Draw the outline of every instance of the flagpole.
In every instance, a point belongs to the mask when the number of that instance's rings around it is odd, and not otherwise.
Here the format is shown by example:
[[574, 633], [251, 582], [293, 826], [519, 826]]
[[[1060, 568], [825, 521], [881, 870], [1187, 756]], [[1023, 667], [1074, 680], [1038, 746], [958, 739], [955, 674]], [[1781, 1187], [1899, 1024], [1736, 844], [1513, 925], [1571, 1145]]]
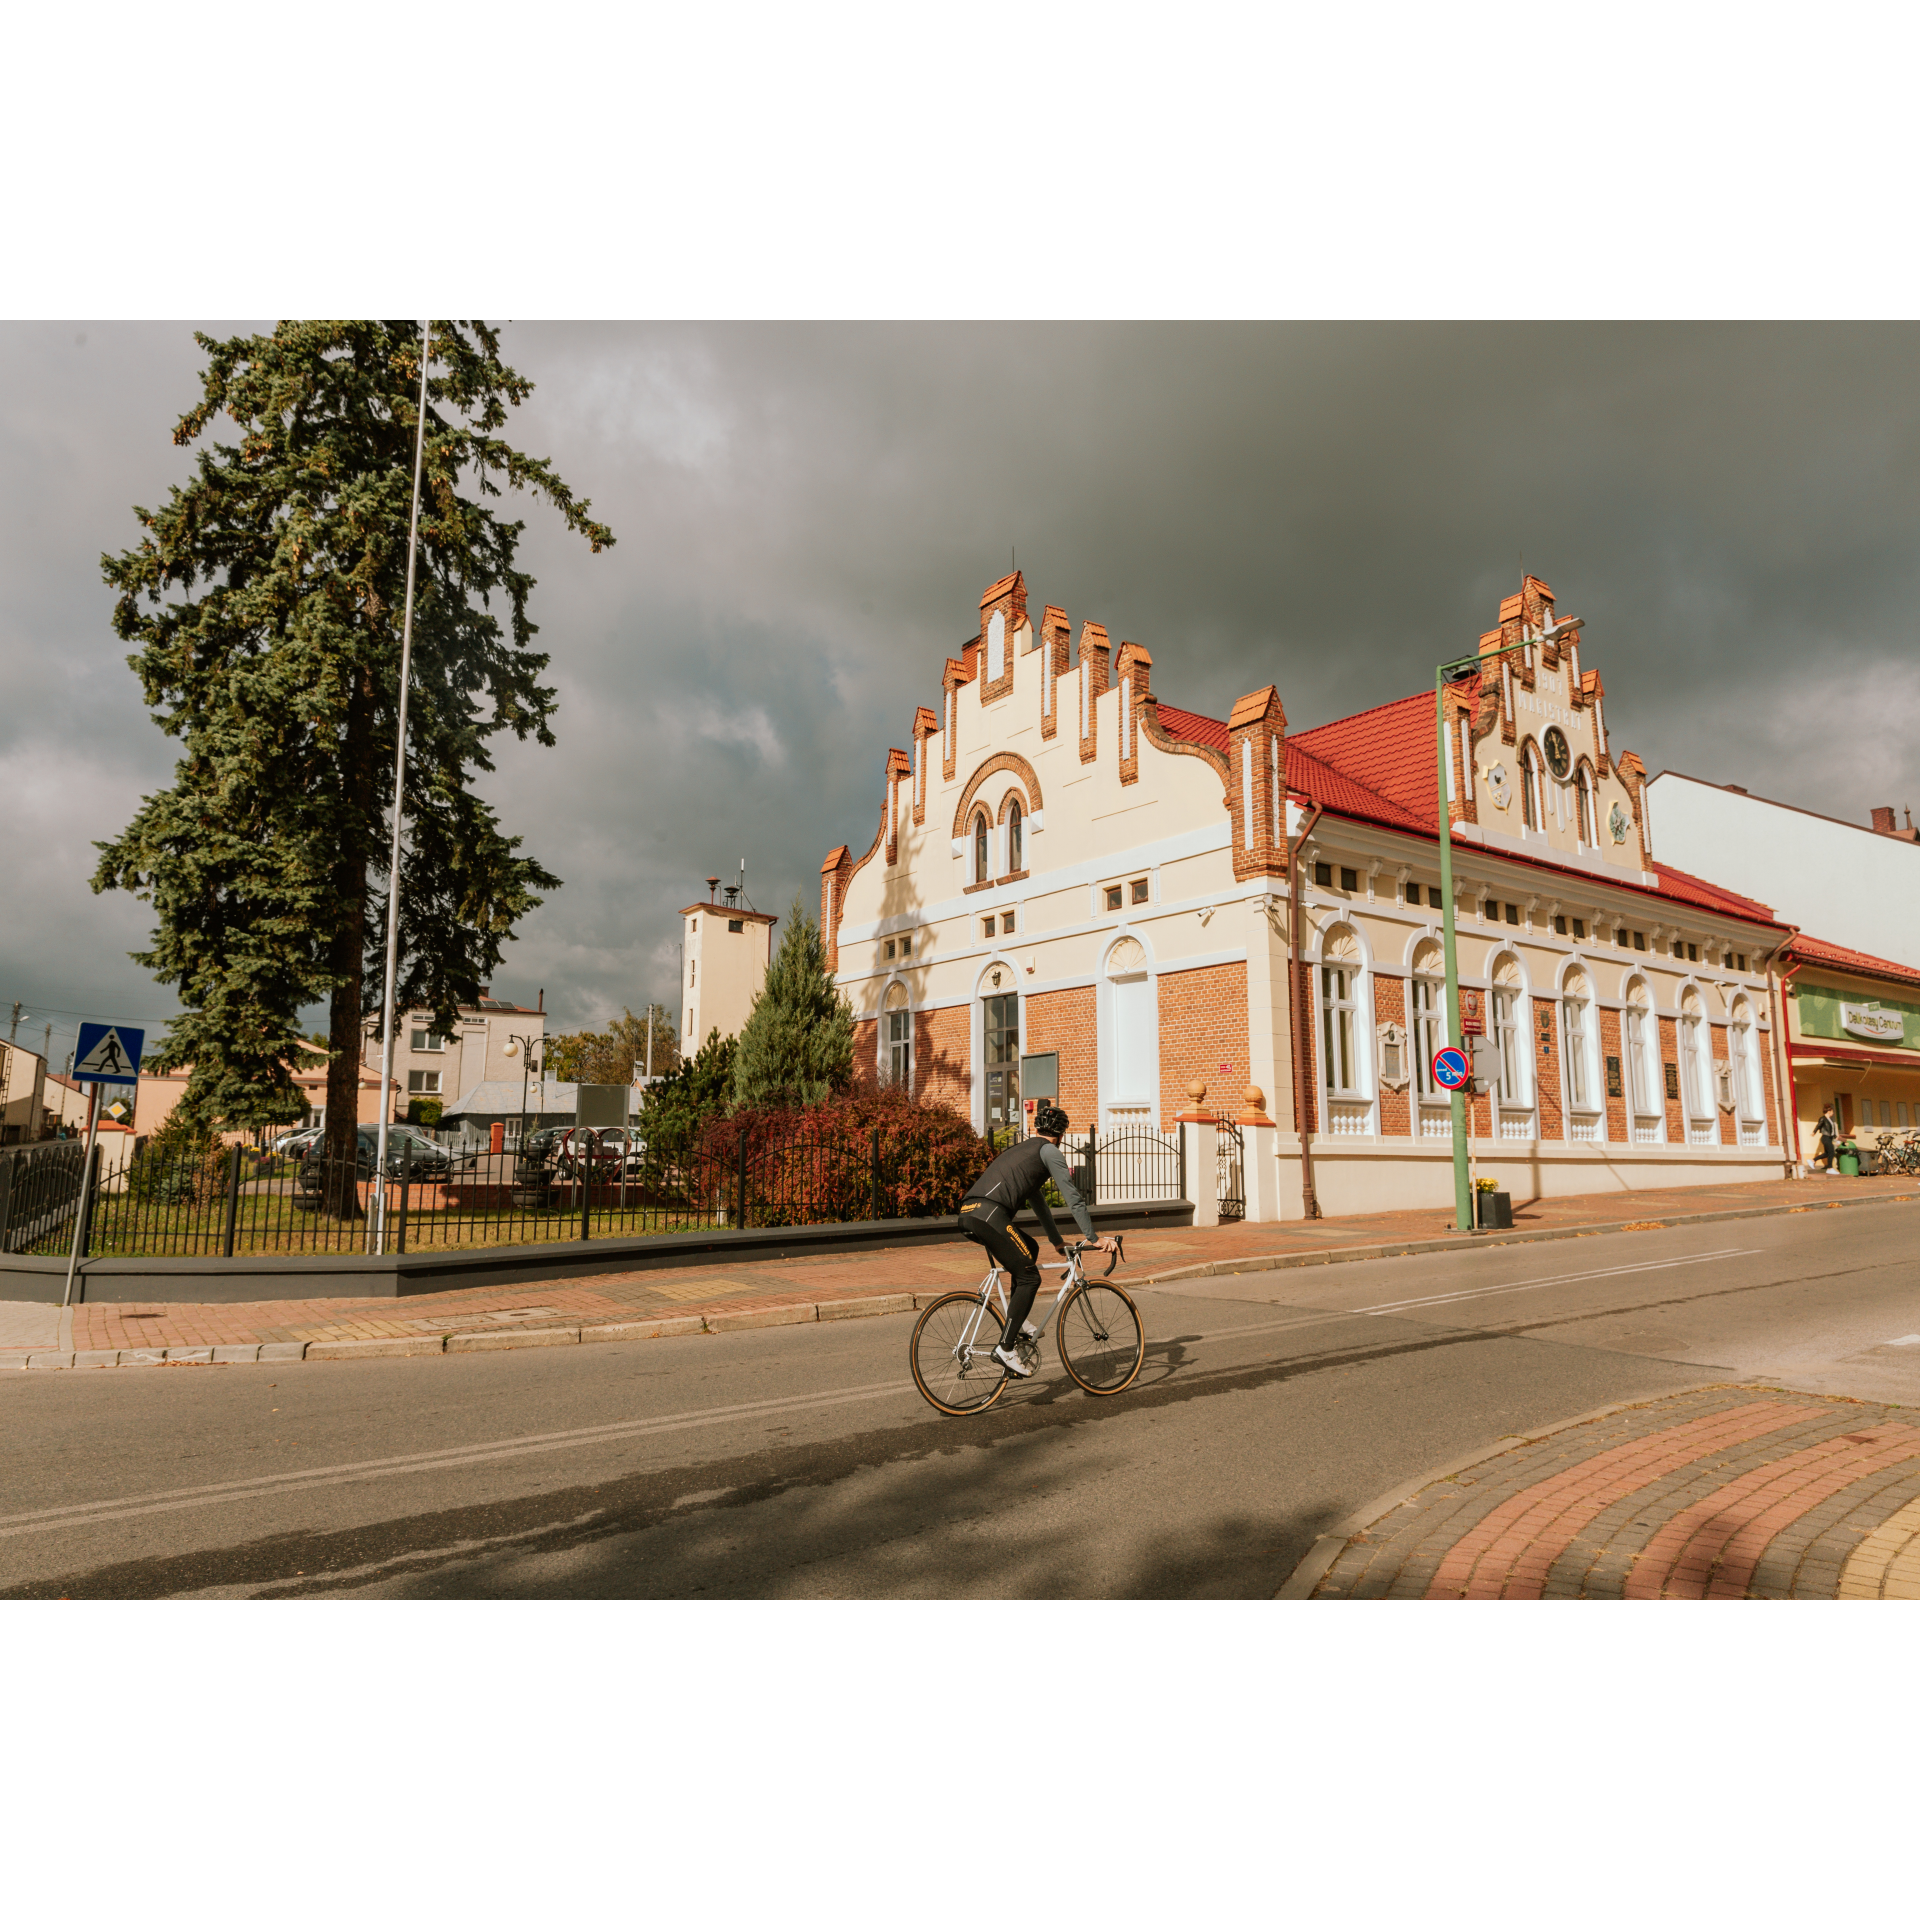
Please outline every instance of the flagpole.
[[414, 593], [430, 351], [430, 321], [421, 321], [420, 395], [417, 415], [399, 693], [389, 869], [389, 886], [383, 1000], [384, 1033], [375, 1179], [374, 1253], [385, 1252], [387, 1195], [386, 1164], [392, 1097], [402, 825]]

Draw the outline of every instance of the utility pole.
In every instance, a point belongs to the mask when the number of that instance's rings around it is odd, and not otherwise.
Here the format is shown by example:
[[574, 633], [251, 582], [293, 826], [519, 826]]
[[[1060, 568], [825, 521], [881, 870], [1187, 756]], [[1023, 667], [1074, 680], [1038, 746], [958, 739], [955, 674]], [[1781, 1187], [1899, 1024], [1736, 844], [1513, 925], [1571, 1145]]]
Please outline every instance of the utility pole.
[[[1463, 1048], [1459, 995], [1449, 802], [1453, 798], [1450, 768], [1458, 763], [1458, 795], [1464, 802], [1473, 767], [1464, 754], [1455, 751], [1445, 708], [1445, 687], [1473, 682], [1478, 685], [1484, 664], [1533, 644], [1523, 640], [1509, 646], [1442, 664], [1436, 668], [1436, 802], [1442, 899], [1446, 1030], [1450, 1047]], [[1457, 1232], [1472, 1232], [1477, 1224], [1467, 1126], [1471, 1111], [1468, 1100], [1473, 1078], [1470, 1071], [1465, 1090], [1456, 1087], [1450, 1094]]]
[[20, 1020], [23, 1010], [23, 1003], [17, 1001], [12, 1004], [9, 1038], [10, 1044], [15, 1041]]

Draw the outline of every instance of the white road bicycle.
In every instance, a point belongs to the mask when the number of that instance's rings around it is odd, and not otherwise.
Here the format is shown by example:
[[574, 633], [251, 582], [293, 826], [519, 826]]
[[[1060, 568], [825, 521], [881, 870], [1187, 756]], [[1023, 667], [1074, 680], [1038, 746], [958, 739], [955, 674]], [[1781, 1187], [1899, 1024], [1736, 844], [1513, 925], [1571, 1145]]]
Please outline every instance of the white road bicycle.
[[[912, 1377], [926, 1399], [943, 1414], [962, 1416], [981, 1412], [995, 1402], [1013, 1377], [992, 1354], [1003, 1343], [1008, 1302], [1006, 1271], [991, 1264], [977, 1291], [956, 1291], [938, 1297], [919, 1315], [910, 1340]], [[1018, 1350], [1031, 1366], [1037, 1360], [1040, 1338], [1057, 1317], [1057, 1344], [1062, 1366], [1077, 1385], [1090, 1394], [1109, 1395], [1122, 1391], [1136, 1379], [1145, 1354], [1140, 1317], [1126, 1290], [1106, 1278], [1088, 1281], [1079, 1263], [1085, 1246], [1075, 1246], [1064, 1263], [1046, 1263], [1042, 1270], [1064, 1271], [1066, 1278], [1032, 1336], [1021, 1335]], [[1110, 1275], [1124, 1251], [1117, 1242], [1104, 1273]]]

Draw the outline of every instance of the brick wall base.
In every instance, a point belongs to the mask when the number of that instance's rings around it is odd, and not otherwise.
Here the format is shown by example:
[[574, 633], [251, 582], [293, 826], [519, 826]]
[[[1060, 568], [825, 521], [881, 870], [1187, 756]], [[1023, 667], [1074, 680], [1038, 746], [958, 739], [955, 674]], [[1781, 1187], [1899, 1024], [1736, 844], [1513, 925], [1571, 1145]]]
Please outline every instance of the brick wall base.
[[1095, 989], [1090, 986], [1028, 995], [1024, 1002], [1025, 1031], [1021, 1046], [1024, 1053], [1057, 1052], [1059, 1056], [1059, 1103], [1066, 1109], [1075, 1132], [1098, 1120], [1097, 1026]]
[[1188, 1106], [1187, 1084], [1195, 1079], [1207, 1084], [1207, 1104], [1216, 1111], [1237, 1112], [1247, 1081], [1248, 1010], [1246, 965], [1243, 961], [1167, 974], [1158, 980], [1160, 1067], [1160, 1115], [1162, 1127], [1172, 1127], [1173, 1116]]

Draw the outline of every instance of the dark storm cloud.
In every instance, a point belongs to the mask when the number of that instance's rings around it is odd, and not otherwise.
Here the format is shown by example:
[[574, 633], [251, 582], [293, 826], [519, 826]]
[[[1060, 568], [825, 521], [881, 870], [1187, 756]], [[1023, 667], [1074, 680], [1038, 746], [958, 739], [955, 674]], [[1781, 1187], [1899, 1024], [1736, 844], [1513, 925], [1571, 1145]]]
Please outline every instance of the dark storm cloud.
[[[1617, 748], [1857, 820], [1875, 803], [1916, 801], [1920, 675], [1911, 638], [1920, 511], [1920, 333], [1905, 326], [509, 326], [508, 356], [539, 388], [509, 430], [590, 496], [620, 544], [595, 558], [529, 501], [525, 555], [561, 701], [558, 751], [503, 744], [492, 787], [513, 829], [568, 882], [523, 928], [498, 985], [548, 999], [568, 1022], [676, 992], [677, 909], [745, 855], [757, 904], [783, 915], [797, 887], [812, 902], [823, 852], [873, 836], [885, 747], [908, 744], [913, 706], [936, 703], [941, 662], [975, 626], [977, 597], [1016, 547], [1032, 596], [1150, 647], [1162, 697], [1219, 714], [1245, 688], [1276, 681], [1296, 730], [1430, 685], [1434, 660], [1471, 647], [1526, 563], [1587, 623], [1582, 663], [1602, 669]], [[86, 893], [87, 841], [114, 830], [172, 762], [107, 631], [97, 552], [131, 538], [127, 508], [185, 469], [166, 432], [192, 396], [196, 355], [183, 327], [10, 330], [3, 472], [8, 572], [0, 765], [30, 824], [6, 852], [5, 979], [140, 1007], [166, 997], [117, 956], [140, 937], [140, 914]]]

